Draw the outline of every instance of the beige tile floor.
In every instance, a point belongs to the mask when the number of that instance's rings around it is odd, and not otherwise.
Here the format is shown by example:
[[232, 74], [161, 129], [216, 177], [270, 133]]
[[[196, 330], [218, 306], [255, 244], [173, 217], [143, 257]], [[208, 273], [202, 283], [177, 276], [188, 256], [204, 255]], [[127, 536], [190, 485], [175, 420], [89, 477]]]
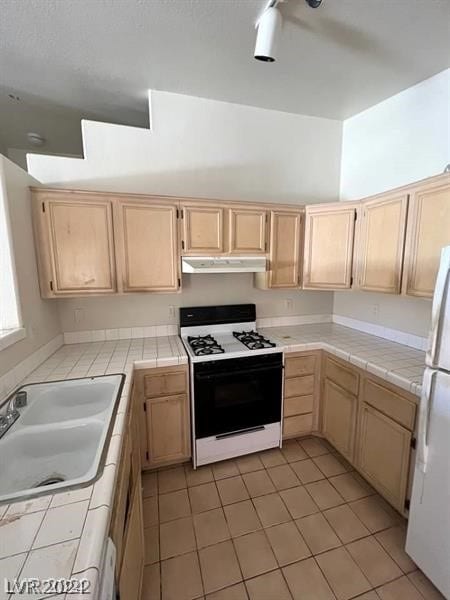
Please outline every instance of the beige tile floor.
[[442, 597], [403, 550], [406, 530], [404, 521], [325, 441], [311, 437], [288, 441], [281, 450], [275, 449], [200, 468], [196, 471], [186, 465], [146, 474], [144, 480], [145, 567], [142, 600], [336, 600], [358, 599], [363, 600], [434, 600]]

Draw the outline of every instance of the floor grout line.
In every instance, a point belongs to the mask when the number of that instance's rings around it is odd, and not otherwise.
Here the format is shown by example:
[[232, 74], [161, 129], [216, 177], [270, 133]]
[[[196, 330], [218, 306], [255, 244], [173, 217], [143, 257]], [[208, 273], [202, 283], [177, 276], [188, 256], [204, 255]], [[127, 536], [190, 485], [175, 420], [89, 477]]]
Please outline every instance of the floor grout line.
[[[291, 594], [293, 594], [283, 570], [290, 566], [307, 560], [312, 559], [335, 596], [335, 591], [316, 557], [319, 557], [335, 550], [342, 550], [347, 554], [354, 566], [361, 574], [369, 586], [368, 591], [374, 591], [399, 579], [405, 577], [422, 598], [420, 590], [409, 577], [410, 572], [406, 573], [387, 548], [377, 540], [376, 535], [383, 532], [396, 527], [402, 527], [404, 518], [386, 503], [378, 493], [372, 488], [363, 489], [364, 477], [360, 483], [354, 475], [357, 471], [348, 469], [345, 463], [341, 463], [345, 470], [341, 473], [326, 475], [320, 468], [315, 459], [328, 455], [334, 456], [339, 461], [340, 455], [335, 451], [331, 452], [329, 448], [322, 454], [311, 456], [301, 444], [299, 440], [295, 440], [307, 455], [303, 458], [289, 461], [283, 453], [283, 462], [274, 465], [270, 460], [262, 463], [262, 468], [257, 465], [251, 471], [241, 471], [236, 459], [231, 460], [237, 471], [218, 477], [212, 468], [212, 480], [190, 485], [186, 474], [188, 463], [181, 465], [175, 465], [171, 468], [181, 466], [184, 474], [183, 487], [160, 493], [159, 473], [168, 469], [160, 469], [151, 472], [156, 473], [157, 487], [156, 492], [158, 507], [158, 527], [159, 553], [158, 558], [160, 578], [160, 596], [163, 592], [162, 562], [195, 552], [198, 563], [203, 594], [206, 598], [205, 578], [200, 559], [200, 552], [220, 544], [230, 542], [241, 578], [240, 582], [243, 586], [249, 599], [250, 593], [246, 582], [271, 573], [280, 572], [284, 583]], [[161, 520], [159, 499], [163, 495], [181, 491], [186, 491], [190, 512], [189, 516], [193, 530], [195, 549], [179, 553], [165, 559], [161, 559]], [[289, 516], [289, 520], [281, 523], [293, 523], [310, 554], [310, 555], [300, 560], [295, 560], [286, 564], [281, 564], [274, 547], [267, 533], [268, 528], [279, 526], [279, 523], [265, 525], [261, 520], [255, 504], [256, 498], [262, 498], [272, 494], [277, 495]], [[341, 544], [335, 548], [330, 548], [314, 553], [306, 538], [302, 534], [297, 521], [311, 515], [295, 518], [283, 500], [282, 492], [303, 487], [318, 510], [312, 515], [322, 515]], [[347, 547], [354, 542], [369, 538], [374, 539], [386, 555], [400, 570], [401, 575], [376, 586], [371, 583], [360, 566]], [[277, 566], [252, 576], [245, 578], [237, 550], [236, 540], [247, 535], [251, 535], [257, 532], [262, 532], [276, 561]], [[334, 506], [322, 509], [316, 502], [307, 487], [308, 482], [303, 483], [292, 467], [294, 463], [300, 462], [310, 459], [324, 477], [317, 482], [328, 482], [332, 488], [340, 497], [342, 502]], [[224, 519], [229, 537], [225, 540], [209, 543], [201, 548], [199, 547], [200, 539], [194, 524], [195, 515], [214, 511], [219, 509]], [[344, 542], [325, 515], [326, 511], [348, 505], [354, 517], [368, 530], [367, 535]], [[249, 501], [257, 518], [260, 528], [256, 530], [232, 535], [229, 518], [225, 509], [230, 506], [241, 504]], [[371, 497], [381, 501], [379, 507], [388, 515], [389, 525], [375, 530], [370, 529], [354, 510], [351, 504]], [[190, 493], [190, 490], [199, 486], [212, 483], [221, 505], [194, 514]], [[351, 475], [356, 485], [360, 484], [362, 496], [348, 501], [330, 479], [344, 475]], [[265, 473], [275, 490], [256, 496], [251, 495], [249, 485], [243, 477], [249, 473]], [[227, 498], [225, 490], [221, 496], [218, 482], [229, 480], [234, 478], [238, 478], [249, 497], [226, 503]], [[280, 466], [287, 466], [297, 479], [299, 484], [285, 488], [276, 486], [269, 470]], [[237, 583], [232, 583], [207, 594], [215, 593], [237, 585]], [[184, 516], [164, 522], [164, 524], [184, 518]], [[360, 592], [351, 598], [355, 598], [366, 592]], [[254, 455], [261, 459], [261, 453]], [[309, 437], [305, 439], [318, 439]]]

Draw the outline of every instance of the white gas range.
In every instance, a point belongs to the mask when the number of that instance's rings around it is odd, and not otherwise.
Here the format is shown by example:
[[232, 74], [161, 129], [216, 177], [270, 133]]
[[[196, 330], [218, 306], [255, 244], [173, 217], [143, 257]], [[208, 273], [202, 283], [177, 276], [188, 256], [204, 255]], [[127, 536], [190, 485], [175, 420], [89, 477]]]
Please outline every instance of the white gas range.
[[278, 446], [281, 441], [282, 388], [283, 352], [274, 343], [256, 331], [256, 311], [255, 304], [180, 308], [180, 334], [189, 356], [191, 381], [191, 403], [194, 467], [205, 464]]

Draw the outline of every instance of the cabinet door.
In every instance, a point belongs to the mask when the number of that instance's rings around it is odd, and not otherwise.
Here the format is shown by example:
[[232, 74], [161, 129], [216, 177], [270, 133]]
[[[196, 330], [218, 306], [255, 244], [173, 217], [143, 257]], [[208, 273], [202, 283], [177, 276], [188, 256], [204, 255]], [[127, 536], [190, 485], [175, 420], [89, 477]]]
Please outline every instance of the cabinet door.
[[202, 205], [183, 205], [183, 254], [202, 255], [210, 255], [214, 256], [224, 252], [224, 209], [218, 206]]
[[122, 288], [124, 292], [163, 291], [169, 292], [178, 290], [179, 284], [177, 238], [177, 209], [175, 205], [163, 205], [121, 200], [117, 204], [115, 230], [118, 243], [118, 256], [120, 267]]
[[270, 240], [270, 260], [269, 283], [269, 288], [298, 288], [300, 284], [300, 254], [301, 234], [302, 216], [300, 212], [280, 211], [271, 211], [270, 224], [271, 229]]
[[442, 248], [450, 244], [450, 178], [446, 177], [444, 182], [430, 184], [411, 191], [408, 216], [407, 238], [403, 286], [403, 292], [409, 295], [424, 297], [432, 297], [439, 265]]
[[125, 534], [123, 550], [123, 557], [119, 580], [119, 597], [127, 600], [140, 600], [142, 584], [144, 560], [143, 514], [142, 511], [142, 492], [141, 479], [140, 476], [132, 491]]
[[308, 289], [349, 289], [352, 284], [352, 272], [355, 222], [358, 206], [354, 204], [342, 203], [342, 205], [329, 207], [323, 206], [307, 206], [305, 218], [305, 238], [303, 268], [303, 288]]
[[357, 251], [358, 259], [358, 287], [363, 290], [396, 294], [400, 293], [402, 268], [406, 226], [406, 218], [408, 202], [408, 194], [403, 193], [386, 196], [372, 201], [363, 202], [360, 234]]
[[127, 519], [127, 503], [130, 490], [131, 472], [131, 439], [129, 435], [126, 435], [124, 440], [120, 457], [119, 470], [117, 478], [114, 500], [111, 519], [110, 534], [116, 548], [116, 572], [119, 578], [121, 569], [124, 543], [125, 524]]
[[357, 398], [340, 387], [328, 379], [325, 379], [324, 388], [324, 393], [322, 407], [322, 428], [324, 436], [329, 440], [332, 445], [351, 461], [353, 457], [354, 441], [357, 410]]
[[149, 455], [149, 465], [154, 466], [171, 462], [180, 461], [190, 456], [190, 445], [189, 440], [190, 436], [189, 423], [188, 400], [186, 394], [182, 394], [154, 399], [146, 401], [146, 406]]
[[239, 254], [264, 254], [266, 251], [266, 222], [267, 212], [263, 210], [251, 210], [236, 208], [231, 208], [229, 211], [230, 253]]
[[357, 456], [357, 466], [370, 482], [389, 502], [401, 512], [403, 513], [406, 494], [411, 446], [411, 432], [377, 410], [363, 402], [361, 408]]
[[116, 291], [116, 281], [112, 218], [112, 203], [108, 200], [94, 198], [90, 199], [83, 199], [71, 194], [69, 200], [50, 198], [42, 202], [42, 217], [45, 221], [46, 232], [44, 238], [49, 247], [40, 250], [47, 253], [49, 264], [48, 272], [51, 279], [48, 283], [52, 295], [57, 296], [79, 295], [112, 293]]

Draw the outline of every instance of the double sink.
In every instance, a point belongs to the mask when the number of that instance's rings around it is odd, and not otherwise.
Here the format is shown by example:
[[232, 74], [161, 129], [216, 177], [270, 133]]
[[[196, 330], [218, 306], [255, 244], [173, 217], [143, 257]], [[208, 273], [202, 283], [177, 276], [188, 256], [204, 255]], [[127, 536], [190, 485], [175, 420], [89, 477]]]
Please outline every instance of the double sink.
[[68, 488], [80, 487], [94, 481], [100, 473], [103, 466], [115, 414], [125, 377], [120, 374], [22, 386], [19, 390], [26, 399], [26, 405], [20, 409], [18, 418], [0, 440], [0, 503], [20, 500], [44, 493], [49, 494]]

